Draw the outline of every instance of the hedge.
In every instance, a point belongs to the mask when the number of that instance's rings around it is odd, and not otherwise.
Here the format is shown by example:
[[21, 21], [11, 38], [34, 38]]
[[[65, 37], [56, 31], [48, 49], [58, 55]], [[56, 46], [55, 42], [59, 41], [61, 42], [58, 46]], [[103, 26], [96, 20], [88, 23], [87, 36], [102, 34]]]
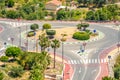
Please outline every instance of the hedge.
[[56, 31], [54, 30], [46, 30], [46, 34], [49, 35], [55, 35], [56, 33]]
[[79, 40], [88, 40], [90, 37], [91, 36], [87, 33], [85, 32], [76, 32], [73, 34], [73, 38]]
[[28, 37], [30, 37], [34, 36], [34, 31], [29, 31], [27, 34]]

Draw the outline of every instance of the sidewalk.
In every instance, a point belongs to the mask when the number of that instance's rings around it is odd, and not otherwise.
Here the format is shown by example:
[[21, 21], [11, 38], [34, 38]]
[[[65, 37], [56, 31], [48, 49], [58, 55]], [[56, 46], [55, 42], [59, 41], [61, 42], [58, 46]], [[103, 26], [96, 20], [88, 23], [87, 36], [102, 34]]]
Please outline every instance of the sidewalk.
[[[64, 68], [62, 77], [65, 78], [62, 80], [73, 80], [71, 79], [73, 74], [73, 69], [71, 65], [67, 63], [67, 61], [68, 60], [64, 59]], [[57, 55], [56, 56], [56, 61], [60, 61], [61, 63], [62, 59], [61, 56]], [[53, 58], [54, 57], [53, 54], [51, 54], [49, 55]]]
[[111, 61], [108, 60], [108, 56], [112, 56], [110, 57], [112, 58], [116, 52], [117, 46], [115, 45], [111, 47], [107, 49], [106, 49], [100, 53], [100, 59], [106, 59], [107, 60], [106, 63], [100, 63], [100, 71], [97, 78], [95, 79], [98, 80], [102, 80], [102, 77], [109, 76], [109, 75], [112, 76], [110, 75], [112, 71], [112, 68], [109, 63]]

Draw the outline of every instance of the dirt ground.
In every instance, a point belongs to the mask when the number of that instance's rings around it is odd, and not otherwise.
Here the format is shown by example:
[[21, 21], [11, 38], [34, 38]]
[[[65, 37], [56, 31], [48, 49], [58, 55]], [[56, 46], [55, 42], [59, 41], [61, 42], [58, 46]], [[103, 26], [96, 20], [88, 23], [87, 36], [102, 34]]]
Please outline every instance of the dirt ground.
[[[67, 34], [67, 36], [65, 36], [69, 42], [70, 39], [72, 39], [73, 32], [74, 34], [77, 30], [78, 32], [77, 28], [72, 27], [68, 27], [66, 28], [53, 29], [51, 30], [56, 30], [56, 33], [55, 38], [57, 39], [61, 39], [62, 37], [61, 33], [62, 34]], [[45, 33], [45, 31], [38, 30], [37, 32], [36, 30], [36, 34], [35, 38], [38, 39], [40, 34]], [[35, 37], [30, 37], [33, 39]]]

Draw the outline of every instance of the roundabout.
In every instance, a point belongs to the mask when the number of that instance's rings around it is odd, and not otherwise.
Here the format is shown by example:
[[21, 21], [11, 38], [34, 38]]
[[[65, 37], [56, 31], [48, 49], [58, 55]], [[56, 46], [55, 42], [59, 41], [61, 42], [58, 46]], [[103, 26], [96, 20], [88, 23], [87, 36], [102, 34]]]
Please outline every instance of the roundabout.
[[[100, 37], [94, 40], [88, 41], [86, 47], [87, 54], [85, 54], [82, 56], [79, 55], [75, 52], [78, 52], [80, 49], [80, 42], [68, 42], [70, 43], [65, 42], [64, 47], [64, 57], [69, 61], [66, 63], [71, 64], [71, 65], [74, 71], [72, 77], [71, 75], [71, 80], [95, 80], [97, 75], [98, 75], [100, 68], [100, 64], [102, 61], [102, 59], [100, 63], [99, 63], [101, 51], [102, 51], [112, 45], [116, 43], [117, 41], [117, 36], [115, 36], [117, 33], [117, 31], [108, 27], [104, 27], [104, 24], [98, 24], [100, 23], [95, 24], [90, 24], [90, 29], [95, 29], [99, 31], [102, 37]], [[19, 41], [20, 37], [18, 36], [19, 34], [20, 36], [18, 27], [11, 27], [7, 24], [4, 23], [0, 24], [4, 27], [4, 31], [1, 32], [0, 37], [2, 37], [0, 40], [3, 44], [5, 42], [10, 44], [11, 42], [12, 41], [8, 41], [9, 36], [10, 37], [14, 38], [13, 44], [17, 46], [19, 45]], [[70, 27], [76, 26], [79, 22], [48, 22], [48, 23], [52, 24], [53, 28], [61, 28], [69, 26]], [[34, 42], [30, 41], [29, 42], [29, 50], [33, 50], [34, 45], [35, 46]], [[24, 39], [23, 37], [21, 40], [21, 45], [25, 46], [24, 45], [24, 44], [26, 41], [25, 37]], [[21, 31], [23, 32], [27, 31], [26, 30], [25, 26], [21, 26]], [[43, 24], [47, 22], [37, 22], [35, 23], [39, 24], [41, 30], [42, 23]], [[61, 51], [62, 47], [60, 47], [57, 51], [58, 54], [61, 55]], [[105, 63], [105, 61], [103, 58], [103, 63]], [[87, 64], [93, 65], [95, 66], [90, 66]], [[50, 52], [54, 52], [51, 50], [50, 48]], [[100, 80], [102, 79], [98, 79], [96, 80]], [[110, 24], [107, 25], [110, 26]], [[28, 23], [27, 21], [26, 23]], [[33, 21], [32, 23], [34, 23]]]

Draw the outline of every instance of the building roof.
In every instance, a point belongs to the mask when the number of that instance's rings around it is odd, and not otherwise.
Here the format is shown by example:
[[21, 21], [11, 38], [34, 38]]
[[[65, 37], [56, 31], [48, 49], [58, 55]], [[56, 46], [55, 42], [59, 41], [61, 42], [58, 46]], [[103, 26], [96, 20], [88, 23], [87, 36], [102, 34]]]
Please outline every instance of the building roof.
[[61, 5], [63, 3], [60, 1], [56, 0], [52, 0], [46, 3], [47, 4], [51, 4], [49, 3], [56, 5]]

